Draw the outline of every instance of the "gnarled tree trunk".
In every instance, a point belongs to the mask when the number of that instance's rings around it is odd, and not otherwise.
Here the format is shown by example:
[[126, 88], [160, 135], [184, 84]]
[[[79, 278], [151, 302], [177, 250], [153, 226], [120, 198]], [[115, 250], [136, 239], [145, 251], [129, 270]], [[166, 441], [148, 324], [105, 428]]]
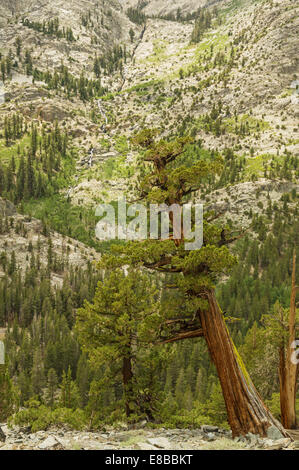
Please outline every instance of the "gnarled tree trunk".
[[267, 408], [256, 390], [236, 349], [232, 341], [224, 320], [223, 315], [217, 303], [214, 291], [209, 289], [206, 294], [206, 298], [209, 306], [207, 310], [202, 310], [198, 311], [204, 336], [212, 359], [217, 369], [227, 410], [228, 419], [232, 432], [233, 436], [245, 435], [250, 432], [265, 437], [270, 426], [275, 426], [284, 436], [288, 436], [281, 424], [275, 419]]

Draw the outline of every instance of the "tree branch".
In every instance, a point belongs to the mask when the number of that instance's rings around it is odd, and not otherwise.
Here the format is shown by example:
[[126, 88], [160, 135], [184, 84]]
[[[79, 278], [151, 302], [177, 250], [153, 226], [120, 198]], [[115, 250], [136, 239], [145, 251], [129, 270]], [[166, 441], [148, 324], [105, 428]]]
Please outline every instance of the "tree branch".
[[175, 335], [174, 336], [161, 341], [159, 344], [167, 344], [175, 342], [186, 339], [196, 338], [199, 337], [203, 337], [203, 332], [202, 328], [198, 328], [198, 329], [191, 331], [189, 331], [181, 332]]

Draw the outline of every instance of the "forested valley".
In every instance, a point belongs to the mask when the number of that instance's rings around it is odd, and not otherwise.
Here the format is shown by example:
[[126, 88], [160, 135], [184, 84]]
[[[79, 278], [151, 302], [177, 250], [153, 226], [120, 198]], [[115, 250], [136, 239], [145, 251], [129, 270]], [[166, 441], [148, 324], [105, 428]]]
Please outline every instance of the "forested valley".
[[[296, 7], [291, 1], [254, 0], [220, 0], [213, 5], [175, 9], [161, 0], [161, 9], [151, 3], [88, 0], [89, 10], [84, 12], [80, 0], [75, 0], [70, 17], [58, 1], [52, 18], [46, 1], [40, 12], [10, 9], [0, 0], [0, 183], [0, 337], [6, 361], [0, 365], [0, 424], [35, 433], [57, 429], [104, 433], [112, 429], [189, 430], [208, 428], [208, 432], [238, 439], [246, 447], [246, 436], [291, 438], [287, 431], [299, 427], [298, 356], [299, 318], [296, 293], [298, 282], [298, 81], [296, 73], [295, 29]], [[136, 241], [98, 239], [96, 206], [107, 203], [117, 211], [119, 198], [126, 196], [128, 202], [141, 202], [149, 209], [150, 204], [203, 204], [203, 246], [198, 250], [184, 251], [184, 234], [176, 240], [173, 222], [168, 239]], [[214, 434], [204, 439], [217, 442]], [[282, 42], [288, 29], [289, 42]]]

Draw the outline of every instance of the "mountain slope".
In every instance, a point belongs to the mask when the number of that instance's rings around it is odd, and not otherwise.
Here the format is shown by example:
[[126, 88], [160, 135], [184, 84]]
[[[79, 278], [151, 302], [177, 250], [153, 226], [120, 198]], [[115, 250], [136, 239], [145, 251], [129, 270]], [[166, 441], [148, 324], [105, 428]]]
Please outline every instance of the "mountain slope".
[[[272, 3], [266, 2], [242, 2], [240, 8], [225, 7], [209, 29], [204, 33], [199, 44], [189, 44], [194, 24], [148, 18], [142, 40], [137, 43], [133, 62], [129, 61], [125, 64], [122, 79], [114, 75], [113, 92], [105, 98], [104, 107], [109, 118], [108, 138], [111, 146], [116, 145], [118, 137], [123, 134], [128, 138], [133, 132], [144, 127], [160, 127], [165, 134], [181, 131], [190, 132], [200, 140], [203, 147], [223, 152], [228, 148], [232, 149], [240, 160], [246, 159], [244, 170], [240, 176], [243, 180], [265, 176], [264, 169], [270, 169], [276, 160], [280, 164], [292, 154], [298, 156], [298, 129], [294, 124], [298, 115], [298, 98], [291, 86], [297, 76], [296, 38], [298, 26], [298, 10], [292, 1]], [[116, 180], [103, 185], [112, 198], [116, 197], [115, 188], [123, 189], [123, 180], [119, 178], [119, 187]], [[126, 163], [131, 166], [132, 157], [129, 150]], [[82, 197], [87, 193], [79, 187], [79, 192]]]
[[[293, 125], [298, 115], [298, 98], [292, 86], [297, 76], [296, 40], [298, 27], [298, 9], [293, 1], [242, 1], [218, 2], [218, 15], [213, 17], [211, 27], [204, 30], [198, 43], [190, 44], [195, 21], [182, 22], [151, 18], [146, 20], [145, 26], [131, 23], [125, 14], [128, 3], [101, 3], [98, 11], [96, 1], [75, 0], [72, 4], [72, 16], [62, 0], [53, 5], [46, 1], [20, 4], [31, 22], [56, 16], [60, 18], [60, 27], [70, 27], [76, 40], [72, 41], [40, 32], [23, 25], [20, 18], [14, 23], [7, 25], [0, 33], [5, 46], [4, 53], [15, 49], [15, 37], [19, 35], [23, 45], [18, 67], [12, 72], [12, 79], [4, 83], [7, 101], [2, 107], [2, 116], [20, 110], [27, 118], [53, 122], [57, 119], [64, 125], [78, 150], [78, 162], [76, 175], [70, 183], [72, 200], [76, 204], [81, 200], [90, 205], [99, 200], [116, 199], [126, 188], [126, 177], [136, 172], [135, 156], [127, 140], [133, 132], [144, 127], [160, 127], [163, 133], [191, 132], [206, 149], [223, 152], [230, 147], [242, 164], [244, 156], [243, 169], [239, 174], [241, 181], [262, 176], [293, 154], [298, 156], [298, 128]], [[121, 59], [116, 70], [102, 70], [100, 80], [106, 91], [100, 104], [96, 99], [98, 92], [94, 91], [92, 99], [84, 100], [68, 92], [59, 84], [57, 89], [42, 80], [33, 80], [26, 74], [25, 49], [30, 49], [33, 66], [43, 71], [59, 72], [62, 64], [66, 65], [70, 74], [78, 79], [82, 73], [91, 81], [96, 79], [94, 72], [94, 58], [105, 54], [104, 50], [111, 46], [110, 37], [117, 44], [122, 44], [127, 49], [127, 57]], [[92, 169], [88, 165], [90, 147], [95, 148]], [[136, 33], [132, 42], [129, 38], [130, 28]], [[165, 8], [170, 3], [160, 1], [159, 6]], [[94, 30], [98, 35], [98, 44], [94, 42]], [[144, 11], [152, 5], [150, 1]], [[195, 1], [189, 5], [195, 8]], [[87, 16], [82, 18], [83, 10]]]
[[183, 15], [187, 13], [192, 13], [196, 11], [200, 8], [217, 5], [218, 4], [224, 4], [226, 0], [144, 0], [146, 1], [138, 0], [121, 0], [119, 1], [127, 7], [140, 8], [146, 15], [151, 16], [164, 16], [170, 14], [176, 14], [179, 9]]

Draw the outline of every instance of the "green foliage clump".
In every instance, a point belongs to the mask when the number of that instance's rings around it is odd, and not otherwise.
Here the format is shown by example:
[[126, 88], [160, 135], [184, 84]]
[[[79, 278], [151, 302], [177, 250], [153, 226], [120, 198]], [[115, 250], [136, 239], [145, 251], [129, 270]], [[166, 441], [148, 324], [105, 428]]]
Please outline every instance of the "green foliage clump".
[[26, 408], [16, 413], [14, 417], [9, 421], [12, 423], [21, 426], [30, 426], [32, 432], [36, 432], [42, 430], [46, 430], [52, 426], [60, 426], [78, 430], [84, 429], [87, 425], [87, 417], [82, 409], [78, 409], [60, 408], [52, 409], [42, 404], [37, 399], [32, 399], [26, 403]]
[[34, 30], [40, 32], [45, 35], [58, 37], [58, 39], [65, 38], [68, 42], [73, 42], [76, 40], [73, 33], [72, 29], [68, 27], [66, 28], [64, 27], [60, 28], [59, 23], [59, 18], [55, 18], [42, 23], [37, 21], [31, 21], [27, 18], [23, 18], [22, 23], [24, 26]]

